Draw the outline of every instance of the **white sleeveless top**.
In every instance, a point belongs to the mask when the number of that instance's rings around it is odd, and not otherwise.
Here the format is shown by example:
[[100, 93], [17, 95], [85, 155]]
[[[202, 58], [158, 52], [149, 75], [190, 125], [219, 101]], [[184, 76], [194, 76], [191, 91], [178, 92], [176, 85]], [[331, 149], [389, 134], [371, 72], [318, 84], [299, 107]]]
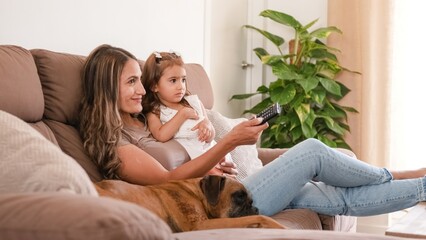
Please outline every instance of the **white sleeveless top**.
[[[197, 95], [188, 95], [190, 96], [185, 96], [185, 98], [189, 104], [197, 113], [200, 118], [196, 120], [192, 119], [187, 119], [181, 126], [176, 134], [175, 133], [174, 139], [178, 142], [185, 148], [191, 159], [195, 158], [202, 154], [217, 143], [213, 140], [209, 143], [198, 141], [198, 130], [192, 131], [191, 129], [197, 124], [205, 118], [204, 114], [202, 110], [201, 103]], [[162, 124], [166, 123], [173, 118], [177, 114], [177, 110], [169, 108], [161, 104], [160, 111], [160, 120]], [[226, 160], [231, 160], [229, 155]]]

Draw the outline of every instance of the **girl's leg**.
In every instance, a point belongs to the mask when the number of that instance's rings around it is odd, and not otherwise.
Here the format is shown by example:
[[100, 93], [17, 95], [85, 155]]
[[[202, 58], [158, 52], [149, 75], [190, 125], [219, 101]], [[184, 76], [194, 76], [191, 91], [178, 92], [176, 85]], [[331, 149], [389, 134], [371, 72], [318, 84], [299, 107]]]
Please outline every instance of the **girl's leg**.
[[309, 139], [295, 146], [277, 159], [267, 165], [256, 173], [244, 179], [243, 183], [252, 195], [254, 201], [254, 205], [259, 208], [261, 214], [270, 215], [274, 214], [287, 207], [290, 202], [297, 196], [306, 183], [313, 179], [324, 182], [328, 185], [346, 187], [353, 187], [365, 185], [378, 184], [389, 181], [393, 177], [386, 169], [374, 167], [363, 162], [352, 158], [334, 149], [328, 147], [319, 141], [314, 139]]
[[366, 216], [382, 214], [392, 212], [411, 207], [419, 202], [426, 200], [426, 177], [421, 178], [402, 180], [395, 180], [376, 185], [369, 185], [357, 187], [345, 188], [329, 186], [322, 182], [311, 182], [305, 185], [297, 196], [289, 204], [288, 208], [308, 208], [322, 214], [331, 215], [341, 215]]

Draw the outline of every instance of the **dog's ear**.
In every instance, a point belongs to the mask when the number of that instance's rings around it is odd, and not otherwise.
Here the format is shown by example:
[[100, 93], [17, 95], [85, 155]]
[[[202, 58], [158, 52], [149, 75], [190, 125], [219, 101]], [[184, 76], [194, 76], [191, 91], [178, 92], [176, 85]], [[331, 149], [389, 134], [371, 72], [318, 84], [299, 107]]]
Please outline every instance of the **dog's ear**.
[[219, 197], [224, 187], [226, 179], [226, 177], [215, 175], [209, 175], [203, 177], [200, 182], [200, 187], [208, 202], [210, 204], [214, 206], [218, 203]]

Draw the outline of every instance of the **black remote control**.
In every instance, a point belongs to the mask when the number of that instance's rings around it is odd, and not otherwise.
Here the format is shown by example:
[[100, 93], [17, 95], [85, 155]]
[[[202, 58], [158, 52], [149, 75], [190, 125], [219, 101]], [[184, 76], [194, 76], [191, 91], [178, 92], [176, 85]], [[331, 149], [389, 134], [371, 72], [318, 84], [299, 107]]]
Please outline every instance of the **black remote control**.
[[263, 119], [261, 123], [258, 125], [261, 125], [265, 123], [274, 117], [278, 115], [281, 111], [281, 106], [277, 103], [275, 103], [262, 111], [256, 115], [256, 118], [262, 117]]

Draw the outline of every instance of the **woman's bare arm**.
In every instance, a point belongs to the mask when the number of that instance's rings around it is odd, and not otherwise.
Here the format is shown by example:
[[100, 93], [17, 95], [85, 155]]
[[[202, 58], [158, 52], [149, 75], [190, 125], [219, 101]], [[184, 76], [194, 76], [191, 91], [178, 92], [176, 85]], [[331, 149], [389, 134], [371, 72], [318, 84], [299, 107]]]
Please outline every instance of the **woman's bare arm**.
[[134, 145], [127, 145], [118, 147], [118, 153], [122, 163], [120, 171], [120, 176], [126, 181], [137, 184], [146, 185], [163, 183], [172, 180], [188, 179], [189, 178], [202, 177], [218, 163], [224, 156], [236, 147], [240, 145], [254, 144], [258, 139], [262, 131], [269, 126], [266, 124], [258, 125], [262, 119], [252, 119], [241, 123], [236, 126], [219, 142], [205, 153], [198, 157], [170, 171], [166, 170], [161, 164], [148, 154]]

